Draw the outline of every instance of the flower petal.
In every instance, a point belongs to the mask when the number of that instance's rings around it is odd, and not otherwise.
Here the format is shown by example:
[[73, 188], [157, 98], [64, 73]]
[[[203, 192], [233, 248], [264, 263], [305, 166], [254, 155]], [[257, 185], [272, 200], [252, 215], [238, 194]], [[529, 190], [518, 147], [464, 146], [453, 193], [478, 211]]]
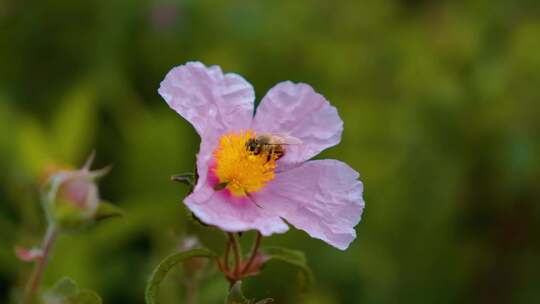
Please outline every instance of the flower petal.
[[218, 66], [207, 67], [199, 62], [189, 62], [184, 65], [178, 66], [172, 69], [161, 83], [158, 93], [163, 97], [170, 107], [192, 124], [201, 137], [215, 137], [230, 130], [246, 129], [250, 125], [253, 113], [254, 93], [253, 87], [239, 75], [230, 73], [224, 74]]
[[288, 81], [278, 84], [270, 90], [258, 106], [252, 127], [257, 132], [267, 132], [292, 136], [300, 139], [303, 143], [299, 145], [293, 145], [287, 146], [287, 152], [281, 161], [287, 163], [298, 163], [309, 159], [326, 149], [339, 143], [343, 129], [343, 123], [336, 110], [323, 96], [314, 91], [311, 86], [301, 83], [296, 84]]
[[341, 250], [345, 250], [356, 236], [354, 226], [359, 223], [364, 206], [364, 202], [362, 197], [363, 185], [358, 179], [359, 174], [345, 163], [335, 160], [315, 160], [310, 161], [290, 170], [280, 173], [256, 198], [261, 201], [262, 207], [268, 211], [278, 214], [297, 228], [306, 231], [310, 236], [320, 239]]
[[184, 201], [191, 211], [203, 222], [209, 225], [216, 226], [225, 231], [232, 232], [237, 232], [251, 230], [259, 230], [263, 236], [268, 236], [274, 233], [281, 233], [285, 232], [289, 229], [287, 224], [285, 224], [281, 218], [260, 207], [249, 197], [235, 197], [230, 195], [226, 190], [216, 191], [205, 182], [201, 187], [188, 196]]

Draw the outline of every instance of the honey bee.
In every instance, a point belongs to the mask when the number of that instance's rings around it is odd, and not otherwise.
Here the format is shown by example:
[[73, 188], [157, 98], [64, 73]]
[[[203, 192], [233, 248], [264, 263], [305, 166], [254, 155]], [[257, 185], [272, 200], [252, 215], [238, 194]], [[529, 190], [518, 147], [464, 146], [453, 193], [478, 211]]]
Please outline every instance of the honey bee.
[[299, 139], [291, 136], [265, 133], [259, 135], [254, 138], [250, 138], [245, 145], [247, 150], [254, 155], [266, 154], [267, 160], [268, 161], [272, 160], [276, 155], [275, 160], [276, 160], [284, 156], [285, 150], [284, 146], [289, 145], [295, 145], [300, 144], [303, 142]]

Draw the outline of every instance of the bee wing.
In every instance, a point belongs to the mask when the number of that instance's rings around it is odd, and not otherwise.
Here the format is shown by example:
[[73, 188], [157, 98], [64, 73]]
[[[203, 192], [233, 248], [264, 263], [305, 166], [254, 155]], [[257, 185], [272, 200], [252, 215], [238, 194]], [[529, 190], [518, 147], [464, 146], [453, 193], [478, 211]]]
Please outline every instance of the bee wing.
[[304, 143], [300, 139], [289, 135], [281, 134], [272, 134], [272, 139], [277, 143], [275, 144], [286, 145], [298, 145]]

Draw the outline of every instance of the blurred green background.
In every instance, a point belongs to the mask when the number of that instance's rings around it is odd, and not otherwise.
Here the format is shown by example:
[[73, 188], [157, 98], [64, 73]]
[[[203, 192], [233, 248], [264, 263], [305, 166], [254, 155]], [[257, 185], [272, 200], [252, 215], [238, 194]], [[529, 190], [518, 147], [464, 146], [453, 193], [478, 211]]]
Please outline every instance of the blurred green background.
[[[358, 239], [343, 253], [296, 230], [269, 238], [263, 242], [305, 251], [317, 278], [316, 287], [299, 298], [295, 272], [280, 263], [270, 264], [262, 275], [245, 283], [249, 297], [274, 297], [278, 303], [530, 303], [540, 302], [540, 245], [537, 238], [540, 224], [540, 7], [539, 1], [424, 1], [420, 0], [324, 1], [225, 1], [107, 0], [85, 1], [55, 0], [1, 0], [0, 13], [0, 303], [14, 302], [32, 267], [15, 259], [14, 245], [32, 246], [38, 243], [45, 228], [35, 180], [45, 166], [56, 163], [80, 166], [93, 148], [97, 151], [97, 167], [114, 164], [111, 174], [101, 181], [102, 196], [126, 210], [126, 215], [79, 234], [63, 235], [58, 242], [42, 286], [47, 287], [66, 274], [83, 286], [97, 291], [107, 303], [142, 303], [145, 280], [158, 261], [176, 248], [185, 235], [197, 235], [206, 246], [221, 251], [225, 240], [220, 232], [196, 226], [180, 202], [188, 189], [168, 181], [171, 174], [192, 170], [199, 139], [192, 127], [168, 107], [157, 93], [158, 84], [172, 67], [193, 59], [221, 66], [224, 71], [240, 73], [254, 85], [258, 100], [278, 81], [291, 80], [309, 83], [336, 105], [346, 125], [342, 143], [318, 156], [343, 160], [361, 173], [367, 203], [362, 222], [357, 227]], [[222, 303], [227, 284], [215, 272], [203, 283], [201, 303]], [[182, 303], [181, 271], [170, 275], [161, 290], [162, 303]]]

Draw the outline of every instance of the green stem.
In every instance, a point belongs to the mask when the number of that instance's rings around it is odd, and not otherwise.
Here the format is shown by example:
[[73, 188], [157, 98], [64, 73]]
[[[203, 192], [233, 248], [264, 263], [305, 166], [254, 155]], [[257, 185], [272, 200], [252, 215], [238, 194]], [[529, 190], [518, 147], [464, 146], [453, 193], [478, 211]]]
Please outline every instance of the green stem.
[[58, 234], [58, 230], [54, 224], [49, 224], [48, 228], [41, 245], [42, 255], [36, 262], [34, 270], [32, 275], [26, 288], [22, 303], [27, 304], [31, 303], [36, 292], [39, 287], [43, 274], [49, 258], [50, 253], [55, 241]]

